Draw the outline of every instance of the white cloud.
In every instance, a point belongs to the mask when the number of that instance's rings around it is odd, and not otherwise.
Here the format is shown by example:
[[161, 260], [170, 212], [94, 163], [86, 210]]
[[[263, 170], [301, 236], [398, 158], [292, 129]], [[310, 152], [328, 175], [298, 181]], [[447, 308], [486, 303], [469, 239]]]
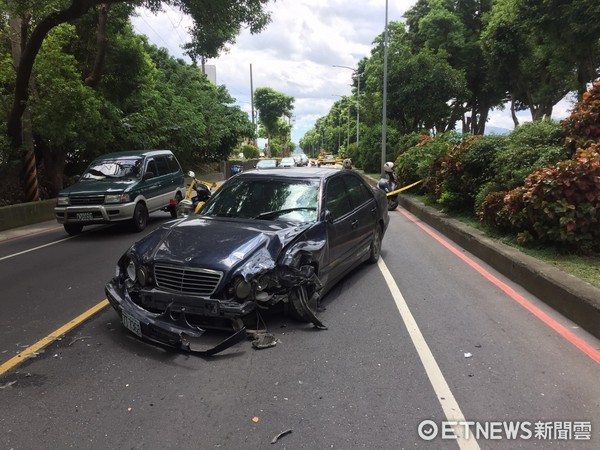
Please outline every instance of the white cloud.
[[[385, 30], [385, 0], [370, 0], [351, 2], [344, 0], [276, 0], [267, 7], [272, 13], [272, 21], [262, 33], [255, 36], [244, 30], [229, 51], [218, 58], [206, 62], [216, 66], [217, 84], [224, 84], [242, 109], [250, 113], [250, 63], [253, 67], [253, 87], [269, 87], [295, 98], [294, 121], [292, 139], [297, 143], [314, 124], [319, 117], [326, 115], [333, 103], [338, 99], [333, 95], [350, 95], [351, 71], [331, 65], [341, 65], [356, 68], [359, 60], [370, 55], [372, 40]], [[191, 24], [191, 19], [170, 8], [166, 8], [163, 13], [156, 15], [141, 9], [138, 16], [132, 20], [136, 31], [147, 35], [155, 45], [167, 48], [172, 55], [190, 60], [182, 54], [181, 46], [187, 41], [187, 29]], [[407, 9], [415, 4], [417, 0], [396, 0], [388, 4], [388, 21], [399, 21]], [[511, 129], [513, 125], [509, 110], [491, 112], [488, 125]], [[570, 106], [566, 100], [554, 108], [553, 118], [566, 118]], [[530, 120], [529, 111], [519, 113], [520, 122]]]

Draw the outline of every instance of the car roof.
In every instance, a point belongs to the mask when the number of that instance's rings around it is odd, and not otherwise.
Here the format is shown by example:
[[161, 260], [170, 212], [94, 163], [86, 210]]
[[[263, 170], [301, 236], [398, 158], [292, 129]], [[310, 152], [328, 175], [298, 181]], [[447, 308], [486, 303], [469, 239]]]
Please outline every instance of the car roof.
[[274, 177], [283, 178], [306, 179], [319, 179], [323, 180], [341, 172], [341, 169], [333, 168], [308, 168], [278, 168], [272, 169], [267, 172], [263, 172], [252, 170], [238, 174], [236, 177], [246, 178], [261, 177]]
[[135, 151], [131, 151], [115, 152], [97, 156], [94, 160], [112, 159], [136, 157], [156, 156], [157, 155], [172, 154], [171, 150], [137, 150]]

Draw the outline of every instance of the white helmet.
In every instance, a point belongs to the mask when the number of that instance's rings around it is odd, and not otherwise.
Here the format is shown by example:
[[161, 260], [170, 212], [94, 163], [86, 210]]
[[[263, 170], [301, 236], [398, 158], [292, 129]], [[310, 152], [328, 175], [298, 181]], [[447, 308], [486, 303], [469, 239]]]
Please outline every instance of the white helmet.
[[386, 162], [384, 165], [384, 171], [388, 173], [392, 173], [394, 168], [394, 163], [392, 162]]

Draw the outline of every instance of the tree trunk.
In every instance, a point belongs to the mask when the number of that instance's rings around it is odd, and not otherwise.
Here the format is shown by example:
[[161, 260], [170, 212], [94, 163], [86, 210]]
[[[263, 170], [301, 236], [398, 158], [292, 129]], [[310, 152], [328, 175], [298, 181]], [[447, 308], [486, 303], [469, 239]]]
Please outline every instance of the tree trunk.
[[19, 63], [16, 67], [16, 76], [13, 105], [8, 117], [7, 127], [7, 131], [14, 148], [19, 148], [23, 142], [21, 133], [22, 127], [21, 119], [26, 107], [29, 95], [28, 86], [31, 75], [34, 62], [44, 40], [50, 30], [60, 24], [81, 17], [90, 9], [96, 5], [102, 3], [120, 3], [124, 0], [73, 0], [68, 8], [53, 12], [40, 21], [34, 29], [26, 43], [22, 47], [22, 51]]
[[55, 197], [63, 188], [63, 178], [66, 161], [66, 150], [64, 146], [60, 146], [57, 148], [53, 148], [42, 143], [39, 144], [42, 146], [42, 154], [43, 161], [45, 186], [47, 187], [49, 197]]
[[97, 47], [95, 59], [93, 68], [90, 74], [85, 78], [85, 85], [92, 88], [97, 87], [101, 80], [108, 42], [106, 31], [108, 12], [110, 8], [110, 4], [101, 4], [98, 13], [98, 22], [96, 38]]
[[514, 96], [511, 92], [510, 99], [511, 97], [511, 103], [510, 107], [511, 115], [515, 129], [519, 126], [519, 122], [518, 118], [516, 114], [515, 101]]
[[[27, 202], [40, 200], [39, 191], [33, 135], [30, 110], [27, 107], [23, 112], [21, 120], [20, 143], [19, 148], [22, 148], [22, 170], [21, 177], [25, 195], [25, 199]], [[21, 17], [9, 19], [12, 56], [14, 66], [18, 67], [24, 45], [26, 41], [28, 32], [28, 19]]]

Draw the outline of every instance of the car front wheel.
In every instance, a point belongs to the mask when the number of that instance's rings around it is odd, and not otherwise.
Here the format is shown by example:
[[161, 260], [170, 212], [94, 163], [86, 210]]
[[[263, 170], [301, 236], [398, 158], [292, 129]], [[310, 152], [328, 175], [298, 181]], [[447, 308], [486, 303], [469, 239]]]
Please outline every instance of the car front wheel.
[[138, 203], [135, 208], [132, 221], [133, 229], [138, 232], [142, 231], [146, 228], [147, 224], [148, 215], [148, 211], [146, 207], [143, 203]]
[[382, 244], [382, 234], [381, 225], [377, 224], [374, 231], [372, 240], [370, 248], [370, 254], [367, 263], [372, 264], [376, 263], [380, 256]]

